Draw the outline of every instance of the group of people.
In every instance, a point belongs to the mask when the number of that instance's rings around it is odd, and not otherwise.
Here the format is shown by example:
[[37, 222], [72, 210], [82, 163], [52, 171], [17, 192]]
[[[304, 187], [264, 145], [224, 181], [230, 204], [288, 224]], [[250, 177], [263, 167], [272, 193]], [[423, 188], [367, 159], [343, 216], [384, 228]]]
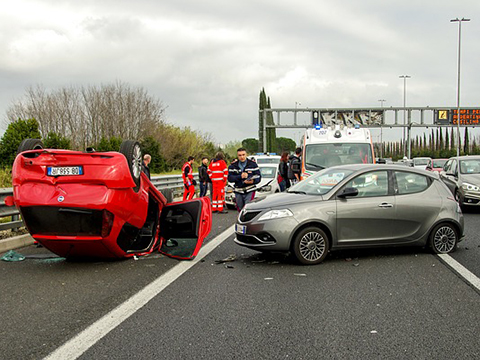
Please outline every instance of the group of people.
[[302, 149], [297, 147], [294, 154], [289, 156], [289, 152], [283, 152], [280, 160], [279, 167], [278, 183], [282, 192], [289, 188], [292, 185], [300, 181], [301, 169], [301, 155]]
[[[247, 158], [247, 152], [245, 148], [239, 148], [237, 151], [237, 157], [228, 167], [223, 152], [217, 152], [214, 159], [210, 160], [206, 157], [202, 158], [201, 164], [198, 168], [200, 192], [198, 197], [205, 197], [209, 188], [211, 193], [212, 207], [212, 212], [223, 213], [229, 212], [224, 208], [225, 200], [225, 188], [228, 182], [233, 183], [237, 210], [241, 211], [245, 205], [253, 200], [255, 196], [256, 186], [261, 180], [261, 175], [260, 170], [256, 162]], [[278, 181], [283, 192], [293, 184], [300, 180], [301, 160], [300, 161], [301, 149], [297, 148], [294, 155], [289, 156], [288, 152], [283, 152], [279, 165], [279, 174]], [[195, 193], [195, 186], [198, 184], [194, 178], [193, 165], [196, 159], [190, 155], [182, 168], [182, 177], [184, 185], [183, 201], [192, 199]], [[151, 161], [151, 155], [145, 154], [143, 159], [142, 170], [150, 180], [150, 171], [148, 166]]]
[[[228, 167], [223, 153], [219, 151], [209, 163], [208, 157], [203, 157], [201, 166], [198, 169], [200, 185], [200, 197], [205, 196], [209, 187], [211, 186], [212, 206], [212, 211], [219, 213], [227, 213], [228, 211], [224, 209], [225, 199], [225, 188], [228, 182], [234, 183], [234, 188], [237, 210], [240, 211], [249, 202], [253, 200], [256, 188], [255, 185], [259, 183], [261, 179], [260, 171], [257, 164], [253, 161], [247, 158], [247, 153], [245, 148], [239, 148], [237, 151], [237, 157]], [[193, 199], [196, 182], [193, 176], [193, 169], [194, 157], [190, 156], [182, 168], [182, 176], [184, 184], [184, 188], [183, 201]]]

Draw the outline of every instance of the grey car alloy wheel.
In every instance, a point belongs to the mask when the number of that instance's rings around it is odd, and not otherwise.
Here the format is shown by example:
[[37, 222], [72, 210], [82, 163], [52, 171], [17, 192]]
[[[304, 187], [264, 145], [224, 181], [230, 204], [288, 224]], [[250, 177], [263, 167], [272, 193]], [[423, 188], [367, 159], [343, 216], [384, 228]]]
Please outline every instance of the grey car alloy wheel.
[[303, 264], [310, 265], [317, 264], [324, 260], [328, 251], [328, 239], [325, 233], [320, 229], [316, 227], [309, 227], [302, 230], [296, 237], [293, 244], [293, 251], [298, 261]]
[[458, 240], [457, 235], [455, 229], [453, 229], [451, 225], [447, 224], [441, 224], [436, 227], [431, 236], [431, 244], [432, 248], [435, 253], [443, 254], [452, 252], [456, 247]]

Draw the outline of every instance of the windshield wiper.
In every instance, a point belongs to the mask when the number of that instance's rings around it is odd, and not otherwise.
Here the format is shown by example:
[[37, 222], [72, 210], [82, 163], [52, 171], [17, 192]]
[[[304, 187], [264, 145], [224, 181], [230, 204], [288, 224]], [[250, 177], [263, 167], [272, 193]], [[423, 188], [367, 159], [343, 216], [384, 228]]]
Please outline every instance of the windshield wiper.
[[312, 163], [307, 162], [304, 164], [311, 166], [321, 169], [325, 169], [325, 167], [323, 166]]
[[291, 190], [287, 190], [288, 193], [301, 194], [306, 194], [306, 192], [302, 191]]

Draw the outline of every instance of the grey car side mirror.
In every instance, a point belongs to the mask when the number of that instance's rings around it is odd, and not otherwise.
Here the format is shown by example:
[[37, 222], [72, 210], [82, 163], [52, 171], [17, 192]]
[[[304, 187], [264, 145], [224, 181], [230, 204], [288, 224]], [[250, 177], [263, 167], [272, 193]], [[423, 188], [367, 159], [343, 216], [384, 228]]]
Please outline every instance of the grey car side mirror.
[[337, 196], [337, 197], [342, 198], [344, 198], [358, 195], [358, 189], [356, 188], [350, 187], [346, 187], [348, 188], [344, 188]]

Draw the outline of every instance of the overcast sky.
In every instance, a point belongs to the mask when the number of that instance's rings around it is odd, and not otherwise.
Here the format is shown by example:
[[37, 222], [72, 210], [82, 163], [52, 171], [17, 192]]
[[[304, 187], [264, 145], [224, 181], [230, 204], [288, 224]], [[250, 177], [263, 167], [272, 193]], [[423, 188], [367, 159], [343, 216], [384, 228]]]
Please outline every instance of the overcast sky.
[[224, 1], [162, 0], [74, 0], [3, 0], [0, 15], [0, 135], [5, 131], [7, 121], [5, 113], [12, 102], [23, 97], [26, 87], [39, 84], [50, 90], [72, 85], [99, 85], [120, 81], [146, 89], [150, 95], [159, 99], [167, 106], [167, 121], [177, 126], [188, 126], [211, 134], [218, 144], [258, 136], [258, 101], [260, 89], [265, 88], [274, 108], [303, 107], [378, 107], [380, 99], [386, 99], [384, 106], [403, 106], [403, 81], [398, 75], [411, 75], [407, 83], [407, 106], [456, 106], [458, 25], [449, 20], [458, 17], [472, 18], [470, 22], [462, 24], [462, 61], [461, 106], [480, 106], [480, 72], [478, 68], [480, 57], [480, 0], [410, 0], [394, 1], [372, 0], [260, 0]]

